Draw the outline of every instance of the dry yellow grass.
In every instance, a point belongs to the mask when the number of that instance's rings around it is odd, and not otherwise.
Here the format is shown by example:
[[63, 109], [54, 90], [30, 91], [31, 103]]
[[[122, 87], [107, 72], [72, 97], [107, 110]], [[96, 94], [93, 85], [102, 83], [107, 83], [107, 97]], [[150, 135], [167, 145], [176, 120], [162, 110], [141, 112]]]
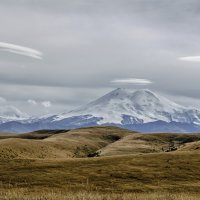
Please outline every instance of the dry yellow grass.
[[200, 154], [196, 154], [185, 152], [175, 152], [171, 153], [138, 154], [126, 156], [114, 156], [94, 158], [90, 158], [55, 160], [39, 160], [17, 159], [12, 160], [2, 159], [0, 163], [0, 188], [7, 188], [11, 187], [22, 188], [34, 188], [38, 190], [46, 188], [67, 188], [72, 191], [76, 191], [90, 189], [90, 191], [113, 192], [155, 192], [159, 191], [166, 192], [186, 192], [198, 193], [200, 190]]
[[70, 152], [64, 151], [57, 148], [52, 144], [44, 141], [33, 140], [14, 138], [8, 138], [10, 139], [1, 140], [0, 143], [0, 158], [5, 159], [16, 159], [16, 158], [20, 159], [31, 158], [46, 159], [65, 158], [66, 158], [71, 156]]
[[181, 146], [179, 150], [178, 148], [178, 151], [194, 151], [194, 154], [196, 152], [200, 152], [200, 141], [194, 141], [196, 142], [187, 143]]
[[105, 193], [86, 191], [73, 192], [69, 191], [61, 190], [53, 190], [35, 191], [27, 189], [12, 189], [8, 190], [1, 190], [0, 193], [0, 200], [54, 200], [199, 200], [200, 196], [200, 195], [196, 194], [182, 193], [158, 193], [160, 192], [154, 193], [120, 193], [122, 194], [116, 193]]
[[122, 139], [108, 145], [101, 149], [100, 148], [101, 154], [99, 155], [104, 156], [125, 155], [129, 154], [146, 153], [157, 153], [166, 151], [169, 149], [170, 145], [172, 145], [179, 150], [191, 151], [194, 150], [200, 150], [200, 134], [180, 134], [158, 133], [154, 134], [134, 133], [136, 134], [131, 134], [124, 137]]
[[137, 133], [139, 134], [129, 135], [120, 140], [110, 144], [100, 150], [101, 151], [100, 155], [103, 156], [125, 155], [129, 154], [140, 153], [145, 153], [160, 152], [163, 144], [161, 142], [157, 144], [155, 143], [157, 142], [150, 142], [143, 140], [145, 139], [140, 139], [142, 134], [140, 133], [141, 134]]
[[18, 135], [4, 135], [0, 137], [0, 158], [12, 159], [16, 158], [21, 159], [31, 158], [34, 159], [63, 159], [75, 157], [86, 157], [95, 153], [96, 151], [101, 156], [107, 156], [124, 155], [142, 153], [157, 153], [167, 151], [172, 143], [178, 151], [197, 151], [200, 146], [198, 142], [200, 139], [200, 134], [169, 134], [165, 133], [155, 134], [144, 134], [113, 127], [92, 127], [88, 128], [83, 128], [70, 131], [41, 131]]
[[[41, 134], [33, 133], [18, 135], [12, 135], [0, 140], [0, 158], [13, 159], [15, 158], [22, 159], [30, 158], [35, 159], [61, 159], [73, 157], [87, 157], [88, 154], [92, 153], [113, 142], [127, 135], [135, 133], [130, 131], [123, 129], [111, 127], [96, 127], [92, 128], [88, 128], [78, 129], [67, 132], [62, 132], [59, 134], [48, 134], [48, 131]], [[37, 138], [38, 139], [28, 139], [25, 138]], [[45, 139], [39, 139], [38, 138], [44, 138]]]
[[[91, 200], [89, 199], [106, 200], [124, 200], [134, 199], [141, 200], [170, 200], [174, 199], [181, 200], [200, 199], [200, 154], [199, 147], [200, 135], [174, 134], [161, 133], [159, 134], [147, 134], [137, 133], [122, 129], [111, 127], [97, 127], [80, 129], [64, 132], [49, 133], [45, 131], [25, 134], [16, 137], [11, 135], [0, 140], [0, 199], [20, 199], [25, 200], [48, 199]], [[100, 152], [101, 157], [90, 158], [86, 157], [91, 153], [96, 151]], [[164, 151], [172, 144], [177, 148], [171, 152]]]

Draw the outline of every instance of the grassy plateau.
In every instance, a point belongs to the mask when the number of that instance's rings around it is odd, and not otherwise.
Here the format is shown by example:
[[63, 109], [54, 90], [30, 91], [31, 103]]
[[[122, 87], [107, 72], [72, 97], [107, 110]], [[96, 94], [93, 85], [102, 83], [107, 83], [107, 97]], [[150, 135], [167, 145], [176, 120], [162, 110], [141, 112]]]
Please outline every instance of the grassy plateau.
[[25, 200], [48, 199], [91, 200], [95, 199], [100, 200], [133, 200], [170, 200], [174, 199], [181, 200], [192, 200], [200, 199], [200, 134], [171, 134], [167, 133], [145, 134], [131, 131], [114, 127], [91, 127], [67, 131], [69, 130], [51, 131], [41, 131], [30, 133], [16, 135], [5, 133], [0, 135], [0, 199], [20, 199]]

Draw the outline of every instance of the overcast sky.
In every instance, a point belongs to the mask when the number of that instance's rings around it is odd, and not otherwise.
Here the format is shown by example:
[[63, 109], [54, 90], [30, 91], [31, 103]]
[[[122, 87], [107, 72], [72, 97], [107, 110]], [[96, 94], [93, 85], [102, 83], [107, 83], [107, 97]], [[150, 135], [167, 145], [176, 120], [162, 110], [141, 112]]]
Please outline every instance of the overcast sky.
[[117, 87], [140, 88], [146, 88], [163, 93], [175, 101], [188, 105], [194, 105], [200, 107], [200, 57], [193, 58], [193, 56], [200, 56], [200, 0], [194, 0], [67, 0], [0, 0], [0, 97], [0, 104], [11, 104], [30, 114], [58, 113], [66, 111], [95, 99]]

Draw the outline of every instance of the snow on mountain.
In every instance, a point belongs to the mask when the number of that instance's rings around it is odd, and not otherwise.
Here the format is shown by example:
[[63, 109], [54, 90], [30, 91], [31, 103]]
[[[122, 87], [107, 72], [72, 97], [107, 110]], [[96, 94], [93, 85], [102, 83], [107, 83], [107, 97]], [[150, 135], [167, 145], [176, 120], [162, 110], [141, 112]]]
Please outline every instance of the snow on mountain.
[[112, 125], [138, 131], [147, 132], [200, 132], [200, 111], [196, 109], [182, 106], [171, 101], [164, 97], [149, 90], [142, 90], [132, 91], [119, 88], [84, 106], [82, 106], [70, 112], [59, 115], [49, 115], [41, 117], [33, 117], [29, 118], [15, 107], [9, 106], [0, 107], [0, 131], [9, 132], [17, 132], [19, 133], [45, 129], [71, 129], [83, 127], [102, 125]]
[[169, 122], [192, 123], [196, 124], [200, 124], [200, 111], [196, 109], [188, 108], [177, 104], [160, 95], [156, 94], [149, 90], [144, 90], [131, 91], [119, 88], [86, 105], [72, 111], [68, 113], [63, 114], [56, 117], [55, 122], [69, 117], [76, 116], [90, 115], [95, 117], [102, 118], [101, 120], [97, 122], [100, 125], [108, 123], [117, 124], [123, 124], [125, 115], [129, 117], [129, 121], [136, 124], [140, 124], [159, 121]]
[[28, 118], [28, 115], [22, 112], [18, 109], [15, 107], [11, 105], [3, 105], [5, 106], [0, 106], [0, 122], [3, 123], [10, 121], [26, 119]]

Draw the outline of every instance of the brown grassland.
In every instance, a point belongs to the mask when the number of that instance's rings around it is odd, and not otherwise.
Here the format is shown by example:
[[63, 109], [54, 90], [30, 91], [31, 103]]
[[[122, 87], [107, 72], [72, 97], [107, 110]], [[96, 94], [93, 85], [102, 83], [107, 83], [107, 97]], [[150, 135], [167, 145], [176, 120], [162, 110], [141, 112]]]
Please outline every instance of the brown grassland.
[[113, 127], [92, 127], [67, 131], [42, 131], [24, 134], [16, 135], [5, 134], [0, 137], [0, 200], [9, 199], [15, 200], [20, 199], [24, 200], [49, 199], [90, 200], [94, 199], [101, 200], [137, 200], [170, 200], [174, 199], [181, 200], [192, 200], [200, 199], [200, 134], [170, 134], [166, 133], [154, 134], [144, 134]]

